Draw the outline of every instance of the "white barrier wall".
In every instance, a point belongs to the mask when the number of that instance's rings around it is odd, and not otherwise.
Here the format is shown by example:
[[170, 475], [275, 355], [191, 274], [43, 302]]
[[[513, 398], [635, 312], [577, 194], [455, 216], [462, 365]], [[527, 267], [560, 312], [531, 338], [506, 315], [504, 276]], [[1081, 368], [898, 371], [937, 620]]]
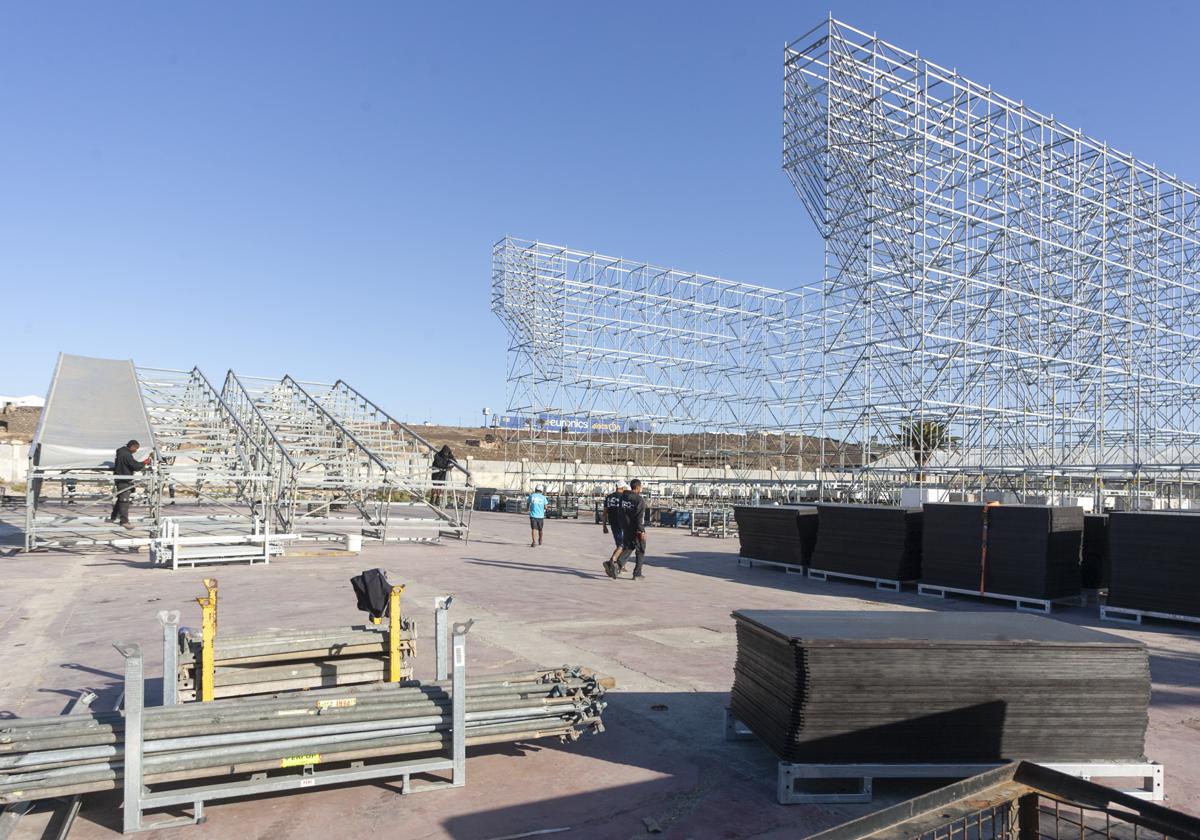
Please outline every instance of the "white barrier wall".
[[482, 460], [469, 457], [460, 460], [471, 470], [475, 486], [503, 489], [532, 490], [530, 485], [537, 481], [564, 482], [576, 485], [581, 492], [595, 485], [606, 490], [615, 480], [637, 478], [654, 485], [672, 485], [680, 490], [688, 483], [705, 484], [718, 481], [736, 484], [783, 481], [799, 483], [816, 482], [815, 473], [807, 472], [799, 474], [793, 471], [761, 470], [740, 474], [728, 469], [676, 466], [644, 467], [607, 464], [565, 463], [550, 465], [548, 471], [532, 472], [532, 466], [526, 463], [500, 460]]
[[0, 481], [9, 484], [22, 483], [25, 479], [28, 467], [29, 445], [24, 442], [0, 442]]

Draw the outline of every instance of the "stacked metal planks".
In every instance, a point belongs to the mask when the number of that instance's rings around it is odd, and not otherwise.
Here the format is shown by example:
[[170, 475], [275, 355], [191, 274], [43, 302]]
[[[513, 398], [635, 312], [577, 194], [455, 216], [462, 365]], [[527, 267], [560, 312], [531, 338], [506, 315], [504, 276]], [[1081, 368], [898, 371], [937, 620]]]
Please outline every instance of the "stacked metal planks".
[[822, 571], [879, 579], [899, 581], [915, 580], [921, 575], [922, 511], [916, 508], [902, 508], [882, 505], [824, 504], [817, 507], [820, 524], [811, 566]]
[[1132, 512], [1113, 512], [1109, 518], [1109, 547], [1111, 570], [1107, 605], [1111, 607], [1200, 618], [1200, 515], [1172, 513]]
[[800, 566], [809, 565], [817, 537], [817, 509], [813, 506], [735, 506], [734, 511], [739, 537], [741, 557], [783, 565]]
[[738, 643], [731, 711], [783, 760], [794, 763], [885, 762], [984, 762], [1024, 758], [1043, 761], [1142, 761], [1150, 695], [1149, 659], [1143, 643], [1023, 613], [933, 613], [910, 611], [743, 611], [734, 612]]

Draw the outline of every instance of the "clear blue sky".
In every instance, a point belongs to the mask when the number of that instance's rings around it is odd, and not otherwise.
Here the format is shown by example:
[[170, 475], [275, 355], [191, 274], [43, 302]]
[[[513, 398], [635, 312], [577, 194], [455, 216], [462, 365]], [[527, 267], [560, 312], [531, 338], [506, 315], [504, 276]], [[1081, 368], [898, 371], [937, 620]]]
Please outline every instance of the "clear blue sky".
[[[503, 408], [505, 335], [489, 309], [489, 246], [506, 233], [783, 288], [820, 278], [822, 246], [780, 168], [781, 47], [827, 15], [827, 3], [479, 3], [2, 3], [0, 19], [0, 393], [44, 393], [57, 351], [125, 358], [165, 368], [199, 365], [215, 380], [230, 366], [244, 373], [347, 380], [403, 418], [476, 422], [481, 407]], [[950, 67], [1193, 182], [1200, 178], [1200, 116], [1195, 95], [1200, 3], [1040, 2], [834, 2], [834, 15]]]

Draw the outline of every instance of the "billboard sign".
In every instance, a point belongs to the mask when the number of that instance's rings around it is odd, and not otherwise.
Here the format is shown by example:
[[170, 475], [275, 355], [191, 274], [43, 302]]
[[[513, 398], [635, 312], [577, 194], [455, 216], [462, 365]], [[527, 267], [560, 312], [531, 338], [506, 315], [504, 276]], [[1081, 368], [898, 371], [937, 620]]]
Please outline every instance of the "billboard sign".
[[553, 413], [540, 413], [536, 415], [524, 415], [516, 414], [494, 415], [494, 426], [502, 428], [517, 429], [531, 428], [541, 431], [585, 434], [590, 433], [608, 434], [622, 432], [651, 432], [651, 424], [646, 421], [594, 418], [583, 415], [565, 415]]

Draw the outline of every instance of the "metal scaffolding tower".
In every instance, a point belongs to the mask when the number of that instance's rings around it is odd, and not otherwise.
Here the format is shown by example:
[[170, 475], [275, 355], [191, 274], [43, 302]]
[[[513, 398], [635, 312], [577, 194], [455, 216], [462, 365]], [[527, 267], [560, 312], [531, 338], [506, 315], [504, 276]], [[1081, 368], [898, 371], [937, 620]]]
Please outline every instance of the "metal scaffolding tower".
[[1145, 481], [1191, 483], [1200, 475], [1200, 195], [1196, 187], [937, 64], [831, 18], [785, 48], [784, 168], [826, 242], [824, 336], [814, 351], [823, 353], [821, 434], [867, 447], [866, 461], [880, 474], [893, 467], [909, 477], [922, 466], [895, 446], [896, 436], [912, 422], [944, 425], [952, 440], [925, 465], [932, 471], [980, 488], [1019, 476], [1050, 490], [1081, 479], [1099, 494], [1105, 480], [1137, 493]]
[[[793, 347], [812, 291], [781, 291], [507, 236], [493, 246], [491, 307], [509, 332], [509, 412], [525, 424], [511, 433], [519, 456], [533, 462], [534, 479], [558, 463], [613, 464], [613, 475], [623, 475], [626, 459], [642, 466], [658, 465], [666, 455], [665, 433], [696, 436], [695, 448], [716, 465], [735, 460], [749, 449], [745, 433], [796, 422], [800, 392], [795, 382], [779, 379], [776, 352]], [[761, 467], [742, 460], [741, 467]]]

